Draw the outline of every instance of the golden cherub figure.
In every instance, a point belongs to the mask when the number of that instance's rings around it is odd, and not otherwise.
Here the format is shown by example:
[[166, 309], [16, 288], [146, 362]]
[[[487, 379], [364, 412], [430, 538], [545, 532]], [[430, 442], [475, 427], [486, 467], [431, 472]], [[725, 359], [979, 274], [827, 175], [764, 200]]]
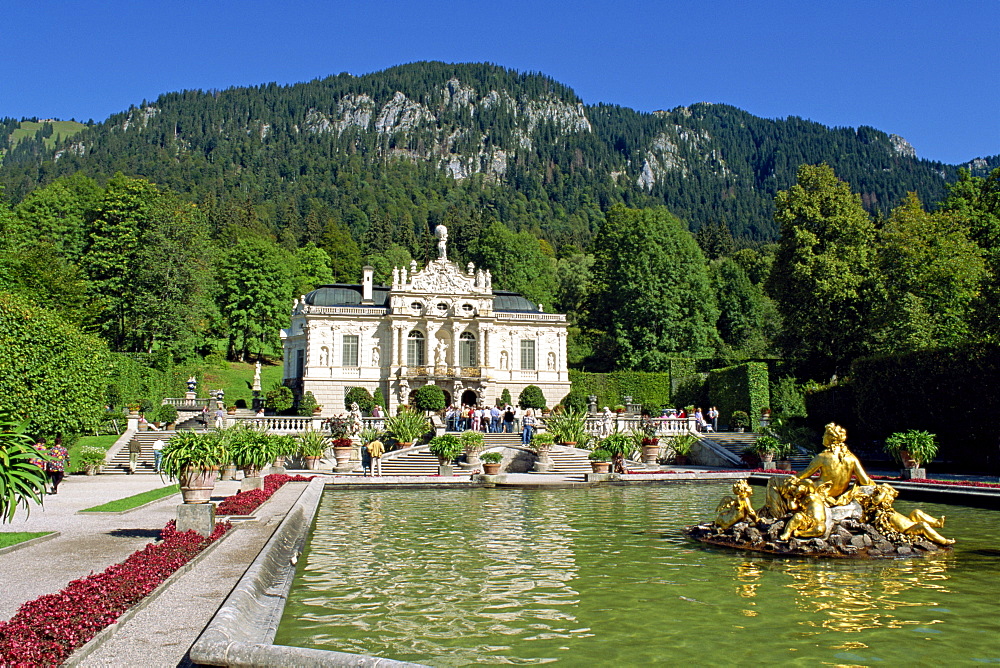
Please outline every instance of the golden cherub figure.
[[723, 529], [727, 529], [738, 522], [745, 520], [757, 522], [758, 517], [750, 503], [752, 492], [750, 485], [744, 480], [737, 480], [731, 488], [735, 496], [726, 496], [722, 499], [717, 507], [717, 517], [714, 523]]
[[815, 483], [810, 480], [797, 480], [789, 486], [789, 506], [794, 512], [780, 538], [785, 541], [792, 537], [801, 538], [823, 537], [827, 531], [827, 507], [829, 503], [829, 493], [833, 483], [829, 481]]
[[922, 536], [939, 545], [951, 545], [955, 543], [954, 539], [945, 538], [935, 530], [944, 526], [945, 516], [936, 519], [920, 509], [915, 509], [907, 516], [894, 509], [893, 505], [898, 495], [898, 490], [888, 484], [876, 485], [876, 492], [862, 502], [866, 507], [866, 513], [869, 522], [882, 531], [888, 529], [908, 536]]

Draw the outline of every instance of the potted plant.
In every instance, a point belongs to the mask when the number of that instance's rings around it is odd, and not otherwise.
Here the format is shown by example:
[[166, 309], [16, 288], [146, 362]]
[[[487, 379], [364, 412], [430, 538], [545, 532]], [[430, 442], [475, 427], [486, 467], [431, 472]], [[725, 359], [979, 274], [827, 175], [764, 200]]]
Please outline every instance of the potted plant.
[[80, 450], [77, 459], [77, 471], [83, 471], [87, 476], [92, 476], [98, 474], [104, 466], [107, 452], [103, 448], [92, 446], [83, 446]]
[[479, 454], [484, 447], [485, 437], [483, 432], [469, 430], [462, 433], [459, 438], [466, 456], [466, 466], [471, 469], [476, 468], [480, 465], [480, 459]]
[[210, 502], [219, 467], [228, 460], [228, 454], [217, 432], [205, 433], [197, 433], [192, 430], [181, 432], [172, 437], [163, 450], [161, 473], [179, 481], [184, 504], [197, 504]]
[[587, 415], [585, 411], [577, 411], [570, 408], [560, 413], [555, 414], [545, 421], [546, 429], [553, 434], [557, 443], [568, 446], [573, 446], [586, 443], [588, 439], [586, 428]]
[[611, 453], [607, 450], [603, 448], [597, 448], [589, 453], [588, 458], [589, 459], [594, 473], [608, 473], [611, 465], [610, 461], [612, 457]]
[[263, 468], [270, 466], [275, 457], [273, 437], [257, 427], [247, 424], [243, 424], [228, 429], [224, 432], [228, 442], [227, 448], [230, 460], [238, 468], [243, 470], [245, 478], [260, 477]]
[[935, 435], [926, 431], [914, 430], [894, 433], [885, 440], [884, 449], [902, 465], [901, 477], [905, 479], [920, 478], [927, 477], [923, 464], [934, 459], [938, 451]]
[[446, 433], [432, 438], [429, 443], [431, 453], [437, 456], [439, 461], [439, 475], [450, 475], [452, 470], [449, 463], [462, 452], [463, 448], [462, 444], [459, 438], [453, 434]]
[[749, 425], [749, 416], [745, 411], [737, 410], [732, 413], [730, 421], [730, 428], [737, 433], [742, 433]]
[[613, 411], [619, 415], [624, 414], [626, 410], [625, 406], [621, 404], [618, 404], [614, 406]]
[[401, 448], [411, 447], [415, 440], [420, 438], [430, 430], [430, 424], [425, 416], [407, 407], [399, 410], [397, 415], [386, 418], [385, 428], [396, 440]]
[[757, 456], [764, 468], [771, 468], [773, 460], [777, 456], [783, 456], [786, 449], [784, 444], [772, 435], [763, 435], [757, 437], [748, 449], [753, 454]]
[[296, 437], [299, 455], [304, 459], [307, 469], [312, 470], [318, 469], [320, 460], [324, 457], [329, 444], [323, 432], [316, 430], [301, 432]]
[[659, 453], [659, 439], [654, 436], [643, 435], [640, 440], [640, 445], [642, 453], [642, 461], [648, 468], [652, 468], [656, 466]]
[[133, 402], [127, 405], [128, 415], [133, 418], [138, 417], [139, 412], [141, 408], [141, 404]]
[[293, 435], [272, 435], [273, 446], [272, 450], [275, 457], [272, 467], [284, 469], [287, 458], [293, 456], [298, 449], [298, 445]]
[[499, 473], [499, 471], [503, 457], [502, 452], [492, 451], [481, 454], [481, 457], [484, 475], [495, 475]]
[[689, 433], [685, 433], [672, 436], [669, 443], [670, 448], [673, 452], [673, 463], [679, 465], [687, 465], [690, 455], [694, 445], [699, 439], [696, 435]]
[[159, 408], [157, 414], [157, 419], [166, 430], [174, 430], [176, 427], [176, 423], [178, 416], [178, 410], [174, 405], [168, 404], [162, 404]]
[[227, 414], [230, 415], [235, 415], [237, 410], [237, 406], [235, 405], [231, 405], [227, 406]]
[[635, 447], [634, 440], [628, 434], [616, 432], [601, 440], [598, 447], [605, 450], [610, 453], [612, 463], [615, 472], [620, 473], [625, 473], [625, 458], [631, 454]]

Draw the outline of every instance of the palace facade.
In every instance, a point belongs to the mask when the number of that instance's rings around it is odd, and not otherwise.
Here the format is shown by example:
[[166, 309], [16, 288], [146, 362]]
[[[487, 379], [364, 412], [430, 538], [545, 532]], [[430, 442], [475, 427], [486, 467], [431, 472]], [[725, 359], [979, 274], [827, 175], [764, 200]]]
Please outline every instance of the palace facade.
[[419, 270], [416, 263], [393, 271], [392, 286], [373, 285], [373, 268], [364, 267], [361, 284], [324, 285], [294, 301], [290, 327], [281, 331], [284, 351], [284, 381], [296, 391], [312, 391], [326, 416], [345, 412], [345, 395], [351, 387], [364, 387], [372, 394], [380, 388], [391, 412], [400, 404], [409, 403], [414, 390], [431, 383], [444, 390], [447, 403], [493, 405], [506, 387], [515, 402], [526, 385], [536, 385], [543, 391], [548, 407], [559, 403], [570, 390], [566, 351], [566, 316], [548, 312], [517, 293], [493, 290], [491, 273], [468, 264], [464, 269], [446, 259], [447, 230], [438, 225], [438, 258]]

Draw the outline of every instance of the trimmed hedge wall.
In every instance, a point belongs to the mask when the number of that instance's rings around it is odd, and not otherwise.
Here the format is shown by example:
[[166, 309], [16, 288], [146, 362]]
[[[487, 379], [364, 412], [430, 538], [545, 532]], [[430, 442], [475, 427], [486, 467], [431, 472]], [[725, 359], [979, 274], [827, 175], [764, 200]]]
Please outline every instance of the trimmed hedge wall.
[[709, 396], [710, 404], [718, 407], [721, 423], [728, 423], [733, 412], [737, 410], [746, 411], [750, 417], [751, 429], [757, 429], [762, 409], [769, 406], [769, 381], [767, 364], [762, 362], [749, 362], [746, 363], [710, 371], [708, 375]]
[[667, 373], [621, 371], [606, 373], [593, 373], [570, 370], [569, 377], [572, 384], [571, 394], [576, 395], [582, 393], [584, 397], [592, 394], [597, 396], [598, 408], [624, 403], [623, 396], [631, 395], [634, 401], [654, 410], [671, 402], [671, 375]]
[[997, 450], [997, 423], [1000, 418], [1000, 345], [970, 345], [901, 355], [857, 359], [851, 366], [857, 418], [860, 427], [872, 437], [881, 439], [895, 432], [911, 429], [924, 430], [936, 434], [941, 444], [940, 458], [996, 471], [1000, 467]]

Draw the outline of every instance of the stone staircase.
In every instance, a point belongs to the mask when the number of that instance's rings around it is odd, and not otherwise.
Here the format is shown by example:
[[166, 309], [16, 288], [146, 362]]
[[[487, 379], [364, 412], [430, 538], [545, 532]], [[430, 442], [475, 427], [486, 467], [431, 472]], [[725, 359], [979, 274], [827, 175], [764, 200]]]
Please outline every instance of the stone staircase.
[[[737, 457], [741, 459], [743, 450], [752, 445], [758, 434], [752, 433], [719, 432], [717, 433], [702, 434], [702, 438], [712, 441]], [[811, 456], [804, 453], [794, 453], [789, 458], [792, 470], [797, 471], [803, 470], [811, 460]]]
[[561, 474], [566, 475], [583, 474], [592, 472], [592, 468], [588, 457], [589, 451], [576, 448], [556, 445], [550, 451], [549, 455], [552, 465], [548, 472], [550, 474]]
[[[154, 459], [152, 445], [157, 438], [161, 438], [166, 442], [177, 432], [168, 430], [154, 431], [139, 431], [134, 436], [140, 443], [141, 451], [137, 459], [136, 474], [155, 474]], [[101, 473], [113, 475], [123, 475], [128, 473], [129, 455], [128, 444], [120, 449], [112, 459], [106, 463]]]

